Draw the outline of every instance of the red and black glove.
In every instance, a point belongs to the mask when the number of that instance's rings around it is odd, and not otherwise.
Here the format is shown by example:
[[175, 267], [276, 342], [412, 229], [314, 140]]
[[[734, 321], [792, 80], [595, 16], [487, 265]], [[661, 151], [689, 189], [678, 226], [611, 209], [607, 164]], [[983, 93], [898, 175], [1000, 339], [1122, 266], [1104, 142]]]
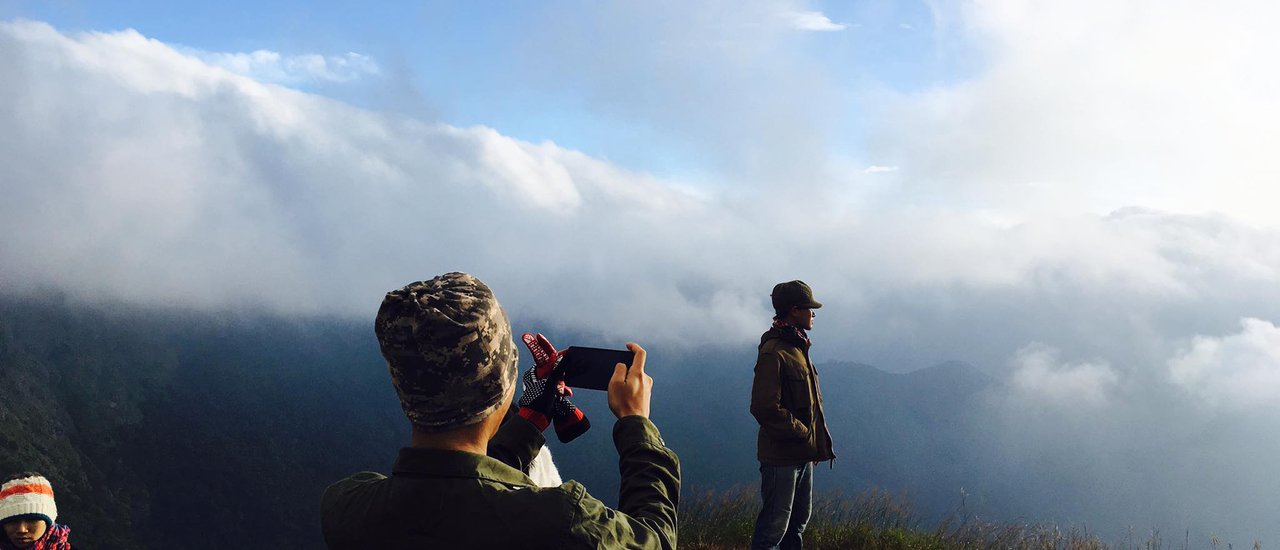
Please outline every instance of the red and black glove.
[[526, 333], [521, 336], [534, 359], [535, 365], [524, 374], [525, 391], [519, 402], [519, 414], [544, 431], [554, 419], [557, 435], [561, 442], [567, 443], [584, 433], [591, 427], [583, 412], [569, 401], [573, 391], [563, 383], [563, 369], [559, 368], [564, 352], [556, 350], [543, 335]]

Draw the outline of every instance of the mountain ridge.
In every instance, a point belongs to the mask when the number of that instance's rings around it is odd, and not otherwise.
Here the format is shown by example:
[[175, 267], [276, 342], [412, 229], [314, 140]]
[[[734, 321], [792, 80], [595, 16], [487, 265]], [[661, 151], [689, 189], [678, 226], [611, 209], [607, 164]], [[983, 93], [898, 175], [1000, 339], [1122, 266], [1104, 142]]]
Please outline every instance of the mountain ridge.
[[[0, 297], [0, 384], [12, 397], [0, 402], [0, 471], [39, 469], [54, 481], [62, 514], [78, 539], [105, 548], [163, 547], [210, 548], [245, 542], [224, 526], [262, 533], [261, 547], [319, 547], [318, 498], [326, 485], [361, 469], [386, 472], [410, 433], [368, 324], [352, 320], [244, 314], [221, 315], [179, 311], [85, 306], [72, 300]], [[947, 362], [904, 374], [850, 361], [817, 364], [839, 459], [817, 472], [816, 490], [854, 494], [873, 487], [910, 497], [922, 518], [940, 518], [952, 512], [971, 493], [970, 506], [988, 502], [994, 515], [1006, 514], [1010, 482], [1002, 481], [984, 439], [991, 437], [985, 399], [1000, 382], [967, 363]], [[650, 370], [655, 379], [653, 419], [681, 460], [686, 492], [751, 487], [758, 483], [755, 441], [757, 426], [747, 410], [755, 347], [671, 350], [650, 346]], [[579, 391], [574, 398], [596, 426], [573, 444], [550, 443], [563, 477], [580, 481], [606, 503], [617, 502], [617, 465], [610, 435], [610, 414], [603, 392]], [[560, 329], [547, 335], [561, 345], [600, 341]]]

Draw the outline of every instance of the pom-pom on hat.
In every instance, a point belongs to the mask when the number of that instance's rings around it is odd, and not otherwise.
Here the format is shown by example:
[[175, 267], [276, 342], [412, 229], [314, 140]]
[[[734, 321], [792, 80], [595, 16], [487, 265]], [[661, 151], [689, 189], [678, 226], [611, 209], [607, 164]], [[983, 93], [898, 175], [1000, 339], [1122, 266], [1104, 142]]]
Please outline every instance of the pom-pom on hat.
[[0, 485], [0, 525], [18, 516], [29, 516], [45, 520], [51, 528], [57, 517], [57, 509], [51, 484], [46, 478], [38, 474], [30, 473], [18, 475]]

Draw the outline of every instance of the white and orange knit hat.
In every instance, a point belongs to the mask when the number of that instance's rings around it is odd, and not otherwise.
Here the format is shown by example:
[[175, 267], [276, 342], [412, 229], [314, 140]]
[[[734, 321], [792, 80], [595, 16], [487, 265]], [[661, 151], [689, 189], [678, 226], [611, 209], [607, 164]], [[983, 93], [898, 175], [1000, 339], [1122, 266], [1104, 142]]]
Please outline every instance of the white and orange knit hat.
[[37, 474], [26, 474], [4, 482], [0, 487], [0, 523], [19, 516], [33, 516], [46, 520], [49, 526], [53, 525], [57, 515], [57, 509], [51, 484], [45, 477]]

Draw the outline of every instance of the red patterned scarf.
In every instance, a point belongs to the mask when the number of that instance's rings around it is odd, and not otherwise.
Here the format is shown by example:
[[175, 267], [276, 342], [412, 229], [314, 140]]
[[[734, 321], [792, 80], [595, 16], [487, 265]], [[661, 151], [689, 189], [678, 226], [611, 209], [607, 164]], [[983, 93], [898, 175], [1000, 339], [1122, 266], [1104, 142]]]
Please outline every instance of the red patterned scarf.
[[[30, 550], [71, 550], [71, 545], [69, 542], [69, 527], [63, 525], [55, 524], [46, 533], [43, 537], [30, 546]], [[6, 537], [2, 544], [0, 544], [0, 548], [7, 549], [15, 548]]]
[[811, 343], [805, 331], [778, 318], [774, 318], [772, 326], [778, 329], [782, 332], [784, 339], [790, 341], [796, 345], [801, 345], [808, 349]]

